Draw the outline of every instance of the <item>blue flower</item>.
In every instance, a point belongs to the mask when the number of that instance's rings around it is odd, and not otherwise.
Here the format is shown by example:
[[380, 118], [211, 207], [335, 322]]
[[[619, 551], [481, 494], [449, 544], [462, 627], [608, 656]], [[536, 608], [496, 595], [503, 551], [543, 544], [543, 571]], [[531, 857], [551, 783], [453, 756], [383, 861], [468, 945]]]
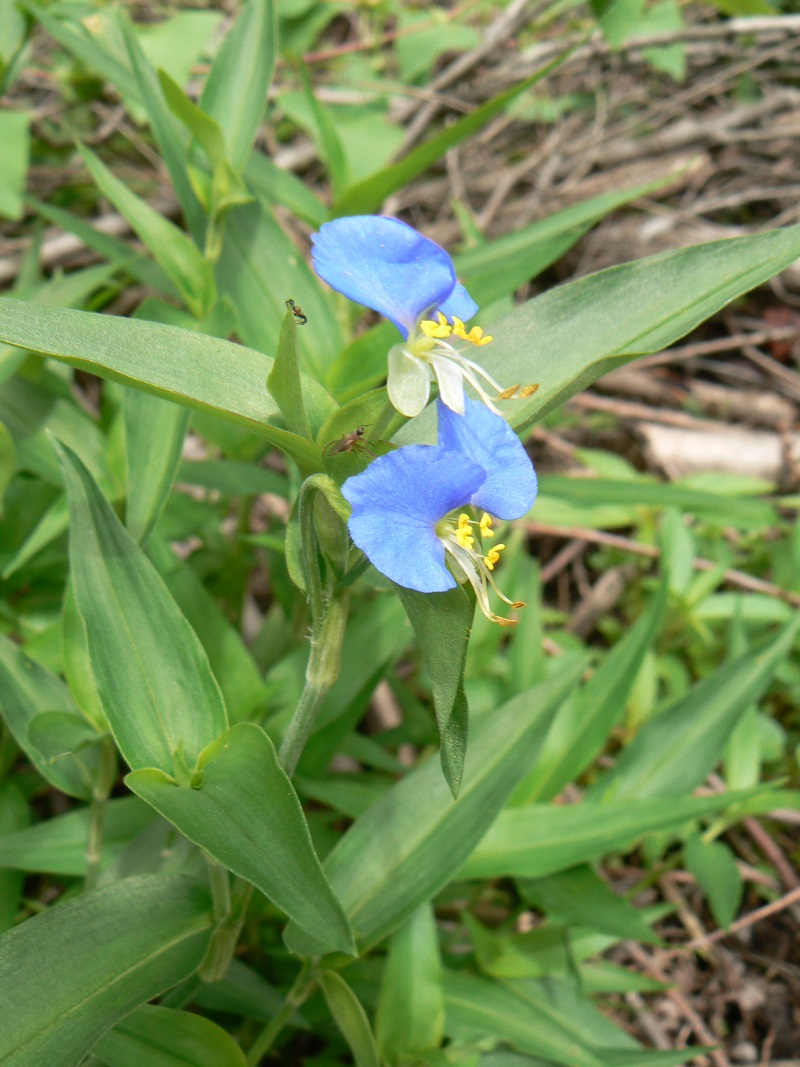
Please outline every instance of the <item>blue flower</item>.
[[[500, 623], [510, 622], [490, 611], [488, 589], [490, 585], [506, 603], [521, 607], [498, 591], [491, 574], [505, 545], [486, 547], [483, 542], [494, 537], [491, 515], [504, 519], [518, 518], [529, 510], [536, 498], [537, 484], [534, 469], [522, 445], [505, 421], [466, 397], [464, 416], [454, 415], [439, 401], [440, 439], [438, 446], [408, 445], [375, 460], [364, 472], [348, 479], [341, 490], [353, 510], [348, 524], [352, 539], [379, 571], [401, 586], [422, 592], [443, 592], [458, 585], [454, 574], [473, 585], [481, 610], [489, 618]], [[471, 507], [484, 511], [479, 520], [465, 510]]]
[[396, 409], [410, 418], [420, 413], [429, 400], [431, 378], [435, 376], [443, 402], [453, 411], [464, 414], [464, 380], [468, 381], [487, 405], [499, 415], [483, 384], [490, 386], [496, 398], [513, 396], [516, 390], [503, 390], [480, 365], [467, 358], [452, 342], [453, 338], [479, 347], [492, 341], [476, 326], [468, 331], [463, 323], [474, 315], [478, 307], [457, 279], [451, 258], [441, 247], [398, 219], [379, 216], [352, 216], [325, 223], [312, 238], [314, 270], [335, 290], [385, 316], [397, 327], [404, 340], [388, 353], [388, 395]]

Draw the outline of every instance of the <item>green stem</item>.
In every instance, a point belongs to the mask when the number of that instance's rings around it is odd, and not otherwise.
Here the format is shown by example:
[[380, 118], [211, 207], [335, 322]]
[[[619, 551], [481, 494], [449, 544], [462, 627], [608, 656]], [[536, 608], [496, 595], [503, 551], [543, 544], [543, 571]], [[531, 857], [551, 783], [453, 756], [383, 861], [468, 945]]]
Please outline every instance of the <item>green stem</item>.
[[100, 762], [97, 776], [92, 789], [89, 808], [89, 821], [86, 851], [85, 889], [92, 889], [96, 884], [102, 857], [103, 833], [107, 801], [115, 780], [117, 769], [116, 749], [110, 738], [106, 737], [100, 741]]
[[208, 865], [214, 915], [217, 921], [208, 949], [198, 971], [198, 976], [203, 982], [211, 983], [221, 980], [227, 971], [236, 948], [254, 887], [241, 878], [235, 879], [232, 891], [227, 870], [211, 857], [204, 853]]
[[339, 676], [342, 645], [344, 636], [350, 592], [346, 590], [331, 598], [311, 641], [311, 650], [306, 673], [306, 682], [297, 707], [282, 740], [278, 755], [279, 763], [288, 776], [292, 776], [315, 722], [322, 701]]
[[301, 1006], [311, 993], [316, 983], [316, 979], [310, 976], [311, 962], [306, 962], [301, 969], [281, 1009], [267, 1025], [252, 1045], [247, 1055], [247, 1067], [258, 1067], [265, 1054], [269, 1051], [274, 1041], [293, 1016], [297, 1009]]

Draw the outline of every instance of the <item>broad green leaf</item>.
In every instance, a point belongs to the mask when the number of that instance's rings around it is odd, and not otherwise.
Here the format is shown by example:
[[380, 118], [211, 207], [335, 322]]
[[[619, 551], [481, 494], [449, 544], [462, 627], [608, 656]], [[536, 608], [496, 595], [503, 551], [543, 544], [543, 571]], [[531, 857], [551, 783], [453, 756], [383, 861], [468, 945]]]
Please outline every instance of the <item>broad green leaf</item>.
[[200, 108], [213, 118], [225, 132], [228, 148], [228, 158], [234, 169], [241, 171], [246, 163], [264, 113], [276, 55], [276, 15], [273, 0], [248, 0], [227, 35], [215, 58], [200, 100]]
[[500, 93], [462, 118], [457, 120], [409, 153], [397, 163], [351, 186], [333, 205], [332, 212], [333, 217], [352, 214], [362, 214], [378, 211], [382, 203], [390, 194], [403, 187], [445, 155], [447, 151], [481, 129], [520, 95], [561, 64], [568, 53], [564, 53], [512, 88]]
[[62, 616], [62, 656], [65, 676], [74, 700], [88, 720], [94, 725], [99, 732], [105, 732], [108, 728], [90, 662], [85, 623], [79, 611], [70, 584], [65, 592]]
[[270, 469], [241, 461], [221, 459], [210, 460], [181, 460], [176, 481], [215, 490], [225, 495], [248, 496], [269, 493], [286, 498], [288, 494], [288, 482], [286, 476]]
[[462, 1031], [470, 1035], [480, 1034], [495, 1037], [498, 1042], [508, 1043], [520, 1050], [567, 1067], [601, 1067], [602, 1061], [587, 1045], [582, 1034], [576, 1034], [560, 1012], [537, 1009], [502, 984], [465, 973], [446, 971], [444, 984], [447, 1019], [446, 1030], [452, 1035]]
[[305, 182], [291, 172], [280, 168], [264, 154], [256, 149], [251, 154], [245, 172], [245, 177], [248, 185], [254, 193], [267, 202], [278, 203], [286, 207], [310, 225], [317, 228], [328, 219], [328, 210]]
[[665, 796], [675, 797], [693, 789], [702, 782], [722, 756], [728, 739], [744, 713], [765, 691], [778, 667], [791, 649], [800, 620], [795, 619], [776, 638], [725, 664], [692, 688], [688, 693], [647, 723], [619, 757], [614, 768], [602, 776], [588, 792], [590, 797], [618, 800], [636, 798], [638, 804], [643, 798]]
[[74, 713], [76, 709], [68, 690], [62, 681], [24, 653], [21, 649], [4, 635], [0, 635], [0, 711], [16, 742], [44, 778], [62, 792], [81, 798], [87, 798], [91, 791], [90, 784], [86, 782], [81, 759], [68, 757], [53, 763], [43, 757], [29, 738], [29, 727], [39, 713], [58, 710]]
[[406, 1054], [413, 1055], [440, 1047], [444, 1033], [444, 999], [442, 985], [442, 969], [435, 918], [431, 906], [427, 903], [420, 906], [392, 936], [383, 974], [375, 1024], [377, 1042], [384, 1057], [392, 1063]]
[[126, 779], [126, 784], [192, 840], [230, 870], [251, 882], [329, 951], [353, 952], [351, 929], [314, 852], [306, 821], [291, 782], [280, 767], [271, 741], [259, 726], [247, 722], [233, 727], [203, 752], [191, 786], [181, 786], [161, 771], [153, 769], [133, 771]]
[[230, 721], [234, 723], [251, 717], [265, 705], [266, 693], [261, 673], [244, 641], [189, 563], [182, 562], [163, 541], [154, 536], [148, 542], [147, 551], [173, 597], [204, 647], [213, 673], [222, 691]]
[[[661, 797], [638, 799], [634, 806], [628, 800], [590, 801], [569, 805], [532, 805], [503, 811], [459, 872], [458, 878], [475, 879], [512, 876], [537, 878], [587, 862], [591, 862], [613, 851], [626, 851], [648, 833], [675, 834], [690, 821], [707, 817], [737, 806], [749, 793], [730, 793], [705, 797], [671, 796], [667, 805]], [[781, 806], [776, 797], [769, 804]]]
[[0, 1035], [0, 1061], [7, 1067], [41, 1067], [44, 1063], [77, 1065], [105, 1031], [136, 1007], [187, 977], [200, 965], [208, 944], [212, 917], [207, 891], [195, 881], [180, 875], [157, 875], [128, 879], [72, 899], [29, 920], [0, 938], [0, 1000], [3, 1005], [4, 1025]]
[[693, 835], [684, 846], [684, 856], [687, 868], [695, 877], [706, 895], [716, 920], [721, 927], [727, 928], [736, 917], [743, 895], [743, 882], [733, 852], [723, 841], [704, 841], [700, 835]]
[[147, 59], [138, 37], [122, 11], [113, 11], [116, 24], [125, 44], [130, 62], [159, 152], [166, 165], [195, 244], [199, 245], [204, 235], [205, 221], [202, 208], [188, 179], [184, 146], [182, 142], [181, 131], [165, 103], [159, 84], [159, 79]]
[[178, 1067], [246, 1067], [245, 1057], [240, 1047], [228, 1033], [215, 1023], [197, 1014], [154, 1005], [142, 1005], [103, 1036], [94, 1048], [94, 1052], [110, 1067]]
[[[31, 872], [40, 872], [73, 877], [82, 877], [86, 870], [86, 854], [90, 815], [89, 807], [75, 809], [32, 826], [5, 833], [0, 838], [0, 866]], [[152, 810], [138, 798], [129, 796], [110, 800], [106, 804], [103, 831], [103, 861], [107, 861], [155, 819]]]
[[102, 771], [101, 739], [94, 725], [88, 720], [75, 712], [59, 711], [47, 711], [36, 715], [29, 725], [28, 733], [29, 739], [47, 765], [52, 766], [62, 759], [69, 759], [71, 765], [81, 769], [87, 789], [91, 790]]
[[304, 64], [300, 64], [299, 68], [305, 99], [311, 111], [317, 135], [316, 139], [321, 158], [325, 164], [331, 185], [334, 201], [344, 193], [350, 181], [349, 167], [335, 119], [329, 108], [316, 98], [308, 69]]
[[128, 389], [125, 394], [124, 407], [127, 471], [128, 477], [125, 518], [128, 531], [135, 541], [142, 543], [149, 537], [166, 503], [177, 473], [190, 414], [187, 408], [140, 390]]
[[640, 911], [622, 897], [618, 896], [590, 866], [581, 865], [546, 877], [520, 883], [520, 892], [524, 899], [548, 915], [568, 925], [587, 927], [621, 938], [631, 938], [644, 943], [658, 943], [659, 939], [652, 931]]
[[[556, 710], [573, 686], [584, 664], [574, 662], [565, 664], [558, 676], [545, 682], [474, 722], [459, 799], [455, 802], [435, 760], [429, 760], [416, 768], [390, 789], [354, 823], [324, 863], [326, 873], [364, 948], [382, 939], [418, 907], [446, 885], [497, 816], [520, 777], [535, 758]], [[306, 954], [318, 953], [319, 948], [292, 925], [285, 934], [290, 949]]]
[[[11, 929], [15, 922], [21, 902], [25, 879], [24, 874], [3, 861], [0, 846], [0, 935]], [[27, 802], [19, 789], [12, 782], [5, 782], [0, 785], [0, 841], [27, 827], [30, 821], [30, 812]]]
[[647, 611], [607, 654], [590, 680], [559, 710], [534, 771], [519, 785], [512, 798], [512, 804], [524, 804], [549, 800], [556, 796], [566, 784], [576, 779], [599, 753], [613, 728], [622, 715], [643, 660], [661, 624], [667, 597], [667, 582], [662, 582]]
[[0, 143], [4, 146], [0, 156], [0, 216], [10, 219], [20, 219], [23, 212], [23, 195], [29, 162], [30, 146], [30, 138], [29, 129], [32, 116], [28, 111], [5, 109], [0, 112]]
[[493, 343], [480, 351], [500, 383], [538, 383], [539, 389], [532, 399], [508, 403], [507, 414], [517, 429], [524, 428], [609, 371], [640, 355], [665, 349], [728, 302], [779, 273], [800, 256], [800, 227], [796, 226], [741, 238], [719, 241], [650, 257], [583, 277], [538, 296], [491, 325]]
[[107, 197], [127, 220], [179, 291], [193, 314], [198, 317], [208, 314], [216, 299], [216, 288], [211, 265], [186, 234], [134, 193], [121, 181], [89, 150], [81, 146], [81, 152], [84, 162], [102, 193]]
[[81, 461], [65, 445], [60, 447], [70, 503], [70, 545], [71, 579], [78, 608], [85, 624], [91, 664], [105, 713], [124, 759], [133, 767], [159, 767], [172, 774], [176, 758], [191, 768], [203, 749], [228, 727], [224, 702], [200, 642], [175, 603], [153, 565], [127, 533]]
[[464, 687], [464, 668], [475, 607], [473, 598], [460, 587], [444, 593], [422, 594], [395, 586], [414, 630], [418, 645], [429, 674], [441, 743], [440, 757], [443, 772], [453, 795], [457, 797], [462, 779], [467, 748], [469, 712]]
[[291, 432], [310, 440], [312, 436], [305, 410], [297, 346], [297, 328], [292, 310], [288, 310], [284, 317], [274, 363], [267, 381], [267, 387], [280, 409], [287, 427]]
[[[137, 320], [39, 306], [7, 298], [0, 298], [0, 340], [46, 354], [82, 369], [204, 411], [210, 411], [248, 427], [311, 469], [320, 469], [319, 449], [270, 423], [279, 414], [264, 385], [273, 364], [271, 357], [244, 347], [174, 327]], [[316, 430], [331, 413], [335, 404], [316, 382], [305, 380], [304, 393], [309, 421]]]
[[364, 1008], [345, 980], [336, 971], [322, 971], [319, 977], [319, 983], [331, 1014], [351, 1050], [356, 1067], [380, 1067], [380, 1056]]

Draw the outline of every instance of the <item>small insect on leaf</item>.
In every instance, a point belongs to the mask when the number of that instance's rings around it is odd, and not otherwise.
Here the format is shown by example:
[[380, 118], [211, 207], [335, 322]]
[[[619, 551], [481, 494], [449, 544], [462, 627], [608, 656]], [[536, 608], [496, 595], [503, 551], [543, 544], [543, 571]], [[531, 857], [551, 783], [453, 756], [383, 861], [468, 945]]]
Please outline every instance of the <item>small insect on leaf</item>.
[[286, 308], [292, 313], [294, 320], [297, 325], [305, 325], [308, 321], [308, 317], [303, 312], [299, 305], [295, 304], [294, 300], [290, 298], [286, 300]]
[[351, 433], [344, 435], [339, 439], [328, 443], [323, 450], [323, 456], [328, 457], [341, 453], [353, 452], [375, 458], [375, 453], [364, 444], [363, 440], [367, 427], [359, 426]]

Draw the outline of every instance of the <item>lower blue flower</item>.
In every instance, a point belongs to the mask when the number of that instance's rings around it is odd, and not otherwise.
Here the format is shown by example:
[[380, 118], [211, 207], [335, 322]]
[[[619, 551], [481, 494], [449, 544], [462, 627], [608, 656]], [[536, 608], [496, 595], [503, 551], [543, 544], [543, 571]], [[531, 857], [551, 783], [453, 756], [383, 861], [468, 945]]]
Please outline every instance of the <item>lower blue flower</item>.
[[[378, 570], [400, 586], [422, 592], [442, 592], [456, 587], [458, 579], [470, 581], [484, 615], [504, 625], [512, 621], [496, 615], [489, 606], [488, 590], [491, 586], [508, 605], [522, 606], [501, 594], [491, 576], [504, 545], [488, 547], [483, 543], [494, 537], [491, 515], [508, 520], [524, 515], [534, 503], [537, 487], [533, 466], [522, 445], [504, 420], [467, 398], [464, 416], [455, 415], [439, 401], [440, 442], [437, 446], [409, 445], [377, 459], [362, 473], [346, 480], [341, 490], [353, 509], [348, 525], [352, 539]], [[480, 520], [465, 508], [482, 509]]]

